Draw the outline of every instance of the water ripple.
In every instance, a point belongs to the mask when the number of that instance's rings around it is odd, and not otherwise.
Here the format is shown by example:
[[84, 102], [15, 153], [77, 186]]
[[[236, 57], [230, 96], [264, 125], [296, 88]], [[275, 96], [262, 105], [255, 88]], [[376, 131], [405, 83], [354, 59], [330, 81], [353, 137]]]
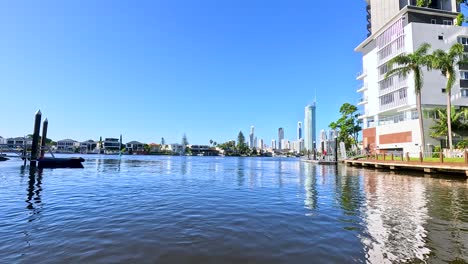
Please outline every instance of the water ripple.
[[5, 263], [28, 262], [98, 263], [121, 262], [154, 263], [311, 263], [371, 263], [468, 261], [468, 183], [464, 180], [397, 175], [355, 168], [316, 166], [292, 159], [259, 158], [179, 157], [97, 156], [86, 156], [85, 170], [49, 169], [30, 174], [16, 161], [0, 162], [0, 260]]

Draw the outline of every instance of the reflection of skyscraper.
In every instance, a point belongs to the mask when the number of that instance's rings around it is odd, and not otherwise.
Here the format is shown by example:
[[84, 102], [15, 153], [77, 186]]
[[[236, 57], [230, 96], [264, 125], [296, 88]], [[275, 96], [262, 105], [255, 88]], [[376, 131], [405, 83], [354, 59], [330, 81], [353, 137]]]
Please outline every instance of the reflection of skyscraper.
[[316, 138], [316, 107], [315, 102], [311, 105], [307, 105], [305, 108], [304, 132], [305, 145], [305, 149], [308, 150], [312, 151], [314, 146], [313, 145]]
[[254, 148], [256, 145], [254, 143], [254, 126], [251, 126], [251, 128], [249, 136], [249, 146], [250, 148]]
[[278, 149], [282, 150], [281, 149], [285, 146], [282, 146], [282, 141], [284, 138], [284, 130], [281, 126], [278, 130]]
[[298, 122], [297, 129], [297, 140], [300, 141], [298, 140], [302, 139], [302, 122]]

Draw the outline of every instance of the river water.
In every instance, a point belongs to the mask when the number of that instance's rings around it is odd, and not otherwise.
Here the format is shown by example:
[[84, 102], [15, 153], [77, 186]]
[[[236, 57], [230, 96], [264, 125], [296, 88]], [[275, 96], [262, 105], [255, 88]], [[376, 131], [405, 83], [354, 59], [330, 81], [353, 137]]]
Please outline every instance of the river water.
[[397, 174], [342, 166], [318, 166], [287, 158], [253, 158], [124, 156], [119, 160], [117, 156], [86, 156], [85, 169], [46, 169], [32, 174], [27, 170], [21, 169], [21, 162], [12, 160], [0, 163], [0, 263], [7, 263], [296, 263], [393, 263], [397, 262], [422, 263], [468, 263], [468, 181], [464, 179]]

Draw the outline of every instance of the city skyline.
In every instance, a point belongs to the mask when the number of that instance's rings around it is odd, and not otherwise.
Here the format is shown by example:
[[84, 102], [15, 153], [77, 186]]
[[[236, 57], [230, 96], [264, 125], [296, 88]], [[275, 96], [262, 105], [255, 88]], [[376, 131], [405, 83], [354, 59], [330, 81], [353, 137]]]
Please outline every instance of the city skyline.
[[[188, 1], [155, 1], [117, 2], [87, 0], [76, 2], [43, 0], [39, 3], [14, 1], [0, 3], [0, 30], [4, 40], [0, 44], [1, 66], [0, 93], [11, 97], [18, 91], [20, 95], [0, 103], [0, 116], [4, 124], [0, 129], [0, 137], [15, 137], [32, 133], [33, 115], [39, 108], [50, 121], [49, 137], [55, 139], [71, 138], [79, 140], [96, 139], [100, 136], [115, 137], [121, 134], [127, 139], [158, 143], [163, 136], [167, 142], [179, 142], [185, 132], [190, 142], [205, 143], [212, 139], [219, 142], [235, 139], [240, 129], [247, 135], [250, 124], [255, 124], [257, 138], [271, 139], [281, 125], [285, 130], [285, 138], [295, 139], [296, 121], [303, 119], [303, 106], [312, 102], [315, 96], [312, 87], [324, 87], [316, 89], [321, 115], [317, 115], [317, 126], [324, 127], [339, 117], [338, 109], [343, 102], [356, 103], [355, 76], [360, 69], [360, 56], [352, 51], [365, 35], [365, 1], [357, 2], [344, 11], [338, 3], [300, 1], [287, 3], [239, 0], [234, 2], [206, 0], [199, 3]], [[327, 18], [330, 12], [357, 23], [344, 33], [340, 25], [333, 23], [325, 27], [316, 21]], [[340, 78], [334, 78], [336, 74], [322, 69], [333, 67], [334, 63], [328, 59], [331, 52], [336, 56], [349, 58], [340, 73]], [[316, 41], [319, 37], [327, 41]], [[333, 88], [337, 93], [328, 92]]]

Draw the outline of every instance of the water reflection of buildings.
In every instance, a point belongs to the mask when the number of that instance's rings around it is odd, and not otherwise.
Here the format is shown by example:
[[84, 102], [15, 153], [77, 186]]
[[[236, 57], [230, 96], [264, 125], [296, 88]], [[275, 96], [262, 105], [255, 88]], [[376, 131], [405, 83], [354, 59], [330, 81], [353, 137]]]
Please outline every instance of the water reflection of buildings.
[[411, 262], [425, 259], [430, 252], [430, 250], [426, 244], [427, 231], [425, 228], [428, 218], [428, 214], [426, 194], [426, 189], [423, 179], [388, 174], [384, 175], [377, 175], [380, 173], [367, 170], [363, 170], [364, 176], [364, 186], [366, 193], [365, 199], [366, 203], [363, 216], [367, 231], [361, 238], [364, 245], [368, 260], [371, 263]]
[[305, 197], [304, 203], [307, 208], [313, 210], [317, 208], [317, 201], [318, 197], [317, 188], [317, 182], [316, 178], [317, 172], [316, 173], [317, 166], [314, 165], [309, 163], [302, 162], [301, 164], [305, 179], [304, 181]]

